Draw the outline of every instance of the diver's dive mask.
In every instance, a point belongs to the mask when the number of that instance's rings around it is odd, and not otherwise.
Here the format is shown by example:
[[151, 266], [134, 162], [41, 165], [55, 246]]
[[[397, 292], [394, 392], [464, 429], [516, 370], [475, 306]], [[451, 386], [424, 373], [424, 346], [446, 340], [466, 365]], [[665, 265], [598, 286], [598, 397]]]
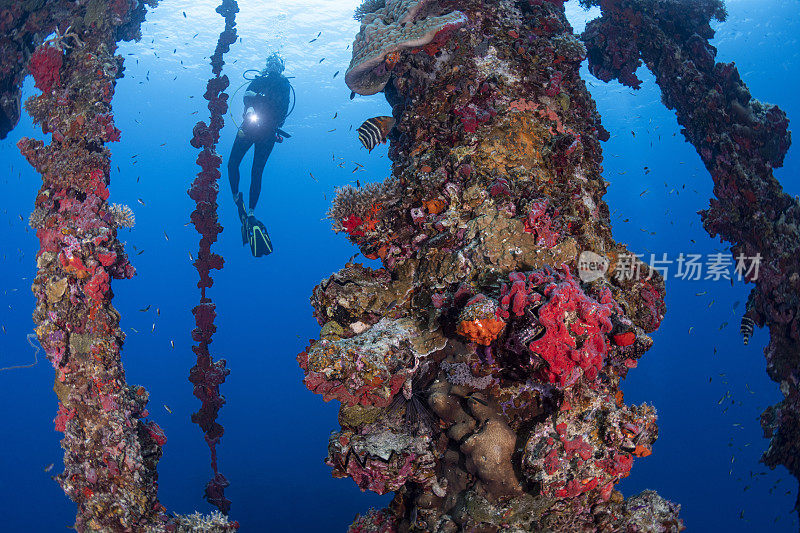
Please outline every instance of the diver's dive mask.
[[285, 70], [285, 61], [276, 53], [274, 53], [268, 57], [266, 61], [265, 68], [262, 72], [262, 75], [265, 75], [273, 73], [280, 74]]

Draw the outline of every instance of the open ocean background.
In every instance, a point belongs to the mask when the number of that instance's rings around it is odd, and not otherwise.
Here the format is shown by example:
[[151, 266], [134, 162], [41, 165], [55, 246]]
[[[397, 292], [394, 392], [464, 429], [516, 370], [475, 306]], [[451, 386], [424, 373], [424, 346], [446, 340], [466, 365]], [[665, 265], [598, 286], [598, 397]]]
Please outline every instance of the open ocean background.
[[[366, 118], [391, 112], [382, 95], [351, 100], [343, 79], [358, 24], [351, 16], [358, 0], [309, 0], [242, 2], [236, 20], [240, 39], [224, 58], [233, 93], [247, 68], [262, 68], [264, 58], [276, 49], [282, 53], [297, 94], [297, 108], [283, 127], [294, 136], [275, 148], [265, 170], [262, 193], [256, 213], [269, 229], [276, 252], [256, 261], [241, 244], [239, 225], [224, 171], [220, 186], [220, 217], [225, 229], [214, 248], [226, 261], [209, 293], [218, 306], [217, 331], [211, 349], [215, 358], [226, 357], [231, 373], [222, 391], [228, 401], [219, 418], [227, 430], [219, 448], [221, 470], [232, 483], [225, 494], [233, 501], [231, 516], [242, 524], [242, 531], [344, 532], [356, 513], [386, 505], [392, 497], [361, 493], [351, 480], [334, 480], [324, 462], [329, 432], [337, 428], [337, 407], [304, 389], [295, 356], [320, 331], [307, 301], [315, 284], [343, 266], [357, 250], [332, 232], [325, 214], [337, 185], [380, 180], [391, 173], [385, 145], [367, 155], [353, 130]], [[199, 237], [187, 221], [194, 204], [185, 193], [198, 169], [189, 139], [195, 121], [209, 119], [203, 94], [210, 71], [208, 58], [224, 25], [213, 1], [170, 0], [148, 13], [140, 43], [122, 43], [118, 52], [125, 57], [125, 77], [118, 82], [113, 106], [123, 142], [114, 144], [110, 201], [129, 205], [137, 215], [135, 229], [119, 231], [139, 275], [112, 285], [127, 337], [122, 356], [129, 383], [145, 385], [150, 392], [150, 413], [169, 436], [159, 468], [160, 499], [170, 512], [211, 511], [201, 494], [211, 474], [208, 446], [189, 417], [199, 406], [186, 375], [194, 363], [190, 335], [194, 322], [190, 311], [200, 297], [189, 253], [195, 254]], [[726, 281], [683, 281], [668, 273], [667, 316], [654, 338], [655, 344], [623, 384], [627, 403], [651, 402], [658, 409], [660, 434], [652, 456], [636, 461], [631, 476], [617, 486], [627, 497], [649, 487], [683, 506], [681, 514], [690, 531], [798, 531], [797, 516], [791, 512], [798, 486], [783, 468], [771, 472], [757, 461], [766, 446], [758, 420], [761, 411], [781, 398], [776, 384], [767, 378], [762, 350], [768, 333], [757, 330], [749, 346], [743, 346], [738, 325], [750, 287]], [[583, 70], [611, 138], [604, 146], [604, 177], [612, 184], [605, 198], [613, 213], [614, 237], [645, 257], [726, 251], [705, 233], [695, 212], [706, 207], [713, 183], [692, 146], [683, 140], [673, 112], [661, 105], [659, 89], [645, 67], [638, 72], [644, 83], [639, 92], [595, 80]], [[0, 371], [3, 439], [0, 445], [0, 500], [5, 503], [1, 531], [64, 531], [74, 520], [75, 508], [51, 477], [61, 470], [62, 451], [52, 422], [57, 408], [52, 369], [41, 353], [34, 368]], [[32, 363], [35, 354], [26, 337], [33, 330], [31, 285], [38, 242], [27, 221], [41, 181], [14, 146], [21, 136], [42, 137], [25, 115], [17, 128], [0, 145], [1, 304], [0, 367]], [[729, 20], [715, 25], [719, 61], [735, 61], [754, 98], [780, 105], [795, 126], [800, 119], [797, 89], [800, 78], [800, 0], [727, 0]], [[795, 129], [795, 142], [777, 176], [790, 194], [800, 194], [800, 137]], [[598, 11], [586, 12], [571, 0], [567, 9], [577, 33]], [[236, 129], [228, 116], [218, 151], [227, 158]], [[242, 190], [248, 190], [251, 151], [242, 164]], [[232, 101], [232, 114], [240, 121], [243, 87]], [[37, 91], [27, 79], [22, 100]]]

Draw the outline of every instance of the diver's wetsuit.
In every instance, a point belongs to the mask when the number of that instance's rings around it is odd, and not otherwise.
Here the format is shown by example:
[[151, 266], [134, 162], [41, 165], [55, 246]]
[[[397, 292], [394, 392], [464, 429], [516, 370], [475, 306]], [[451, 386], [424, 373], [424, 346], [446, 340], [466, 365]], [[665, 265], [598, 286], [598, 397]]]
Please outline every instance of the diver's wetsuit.
[[263, 170], [277, 138], [277, 131], [283, 124], [287, 116], [290, 99], [290, 82], [281, 74], [273, 73], [255, 78], [249, 85], [243, 100], [245, 108], [252, 107], [259, 119], [255, 123], [245, 119], [235, 138], [228, 162], [228, 171], [230, 184], [234, 196], [238, 195], [240, 177], [239, 166], [250, 146], [254, 144], [254, 155], [251, 173], [249, 204], [250, 211], [255, 208], [260, 194]]

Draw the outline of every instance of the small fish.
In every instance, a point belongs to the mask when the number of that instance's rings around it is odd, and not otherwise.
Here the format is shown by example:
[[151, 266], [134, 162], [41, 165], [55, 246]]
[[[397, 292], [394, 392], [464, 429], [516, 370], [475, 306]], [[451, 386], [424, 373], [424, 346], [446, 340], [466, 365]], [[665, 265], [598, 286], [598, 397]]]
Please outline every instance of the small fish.
[[174, 341], [175, 340], [170, 340], [170, 344], [172, 349], [174, 349], [175, 348]]
[[189, 257], [190, 261], [194, 262], [194, 260], [193, 256], [191, 252], [188, 252]]
[[168, 405], [164, 404], [164, 407], [167, 412], [171, 414], [174, 412], [172, 410]]
[[319, 62], [320, 63], [322, 63], [325, 59], [324, 57], [320, 59]]
[[707, 291], [703, 291], [695, 294], [697, 295], [695, 296], [701, 296], [707, 294]]
[[740, 327], [740, 332], [743, 338], [744, 345], [748, 345], [750, 338], [753, 334], [755, 324], [753, 320], [747, 316], [743, 316], [741, 320]]
[[388, 116], [378, 116], [366, 120], [357, 130], [359, 139], [364, 147], [370, 152], [379, 144], [386, 142], [389, 133], [395, 124], [395, 118]]
[[182, 13], [184, 18], [187, 18], [187, 16], [184, 10]]
[[335, 113], [333, 117], [333, 119], [336, 119], [338, 116], [338, 111], [336, 112]]
[[155, 323], [153, 323], [152, 326], [152, 331], [154, 334], [155, 327]]
[[470, 395], [467, 396], [467, 399], [476, 401], [477, 402], [485, 406], [488, 406], [488, 403], [485, 401], [474, 396], [470, 394]]
[[313, 39], [309, 41], [309, 43], [313, 43], [314, 42], [318, 39], [316, 38]]
[[316, 179], [310, 171], [309, 173], [310, 177], [316, 182], [318, 183], [320, 182]]
[[164, 234], [166, 241], [169, 241], [169, 238], [165, 230], [164, 233]]
[[148, 311], [151, 307], [151, 304], [141, 309], [139, 309], [140, 312], [144, 312]]
[[336, 71], [333, 76], [333, 78], [337, 78], [336, 77], [339, 73], [341, 71]]
[[50, 463], [44, 468], [44, 472], [50, 472], [54, 467], [54, 463]]
[[646, 189], [642, 191], [639, 195], [641, 197], [645, 195], [648, 191], [648, 189]]
[[143, 199], [139, 198], [137, 200], [142, 206], [146, 206], [145, 201], [144, 203]]

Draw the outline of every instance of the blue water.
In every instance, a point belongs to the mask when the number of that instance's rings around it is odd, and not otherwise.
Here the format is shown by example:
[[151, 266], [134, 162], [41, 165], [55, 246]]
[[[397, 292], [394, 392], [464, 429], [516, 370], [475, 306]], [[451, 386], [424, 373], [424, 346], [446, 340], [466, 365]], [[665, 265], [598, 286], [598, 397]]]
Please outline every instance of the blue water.
[[[356, 513], [391, 500], [359, 491], [350, 480], [333, 480], [324, 462], [329, 432], [336, 428], [336, 407], [304, 389], [295, 356], [319, 330], [308, 302], [313, 286], [340, 267], [357, 251], [323, 219], [335, 186], [382, 179], [390, 173], [385, 146], [366, 154], [349, 128], [390, 109], [380, 96], [350, 100], [343, 78], [357, 24], [350, 16], [357, 0], [295, 0], [287, 2], [242, 3], [237, 19], [240, 41], [232, 47], [224, 70], [238, 88], [244, 69], [259, 68], [272, 49], [283, 52], [299, 101], [285, 128], [294, 137], [273, 150], [256, 214], [268, 225], [276, 253], [256, 261], [240, 243], [238, 223], [226, 182], [221, 182], [221, 219], [226, 228], [214, 249], [227, 259], [210, 292], [219, 313], [212, 354], [227, 358], [232, 371], [222, 390], [228, 401], [220, 417], [227, 430], [219, 449], [221, 468], [231, 482], [232, 517], [242, 522], [243, 531], [344, 531]], [[169, 436], [159, 468], [161, 501], [173, 512], [210, 511], [201, 496], [210, 474], [208, 448], [189, 416], [198, 406], [186, 377], [193, 362], [190, 337], [198, 291], [188, 252], [196, 253], [198, 235], [187, 222], [194, 203], [184, 194], [196, 171], [196, 151], [187, 144], [195, 121], [209, 117], [201, 96], [211, 68], [206, 64], [223, 24], [211, 1], [173, 0], [150, 12], [141, 42], [121, 44], [126, 70], [113, 102], [123, 142], [113, 144], [112, 201], [133, 207], [137, 227], [120, 233], [139, 275], [113, 285], [115, 306], [122, 314], [127, 339], [123, 353], [128, 382], [145, 385], [151, 393], [150, 411]], [[652, 456], [636, 461], [632, 474], [619, 487], [627, 496], [648, 487], [681, 504], [684, 522], [695, 531], [797, 531], [797, 517], [791, 514], [797, 485], [783, 468], [771, 472], [757, 461], [766, 444], [757, 417], [780, 398], [777, 386], [766, 377], [762, 352], [767, 332], [757, 331], [749, 346], [743, 347], [737, 326], [749, 288], [740, 283], [677, 280], [670, 274], [667, 286], [668, 313], [649, 352], [624, 383], [627, 402], [651, 402], [659, 411], [660, 436]], [[724, 248], [703, 231], [697, 213], [711, 196], [711, 180], [692, 147], [683, 141], [673, 113], [660, 104], [660, 92], [645, 68], [638, 73], [645, 83], [639, 92], [592, 79], [583, 69], [612, 140], [605, 144], [605, 170], [616, 238], [642, 254], [710, 253]], [[60, 470], [62, 452], [52, 422], [57, 407], [51, 366], [42, 357], [34, 368], [0, 372], [0, 400], [5, 424], [0, 452], [0, 498], [5, 504], [3, 531], [60, 531], [73, 522], [74, 508], [50, 477]], [[26, 221], [41, 181], [14, 147], [20, 136], [42, 136], [26, 116], [0, 147], [0, 225], [4, 228], [0, 264], [3, 282], [0, 315], [0, 367], [33, 362], [34, 351], [27, 342], [34, 302], [30, 289], [38, 243]], [[800, 75], [798, 0], [729, 0], [729, 20], [717, 26], [718, 59], [735, 62], [755, 97], [781, 106], [795, 122], [800, 116], [800, 103], [793, 97]], [[795, 145], [776, 174], [790, 194], [800, 194], [800, 151]], [[219, 152], [226, 156], [236, 129], [227, 117]], [[577, 31], [591, 16], [572, 3], [567, 6]], [[241, 166], [245, 189], [249, 174], [249, 154]], [[234, 100], [233, 116], [241, 114], [241, 90]], [[36, 91], [27, 80], [24, 98]], [[731, 399], [717, 403], [729, 390]]]

